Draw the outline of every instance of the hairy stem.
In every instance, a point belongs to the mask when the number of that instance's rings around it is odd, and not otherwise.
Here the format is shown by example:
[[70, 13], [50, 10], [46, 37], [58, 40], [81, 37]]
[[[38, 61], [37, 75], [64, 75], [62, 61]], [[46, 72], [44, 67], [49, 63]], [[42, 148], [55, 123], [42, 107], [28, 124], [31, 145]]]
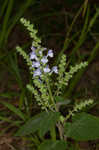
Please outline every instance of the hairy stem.
[[56, 141], [56, 135], [55, 126], [51, 127], [50, 131], [51, 137], [53, 141]]

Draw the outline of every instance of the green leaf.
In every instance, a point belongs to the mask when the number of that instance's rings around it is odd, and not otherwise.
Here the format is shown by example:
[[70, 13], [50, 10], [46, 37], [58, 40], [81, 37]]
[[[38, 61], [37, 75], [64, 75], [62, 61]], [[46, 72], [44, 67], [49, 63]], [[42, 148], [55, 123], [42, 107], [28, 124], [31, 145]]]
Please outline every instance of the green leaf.
[[20, 68], [19, 70], [17, 59], [18, 61], [17, 56], [17, 54], [16, 53], [13, 55], [9, 55], [8, 58], [9, 63], [8, 66], [10, 69], [8, 70], [12, 73], [14, 73], [14, 75], [16, 79], [16, 80], [18, 83], [21, 89], [23, 89], [23, 85], [22, 80], [20, 73]]
[[67, 146], [66, 142], [64, 141], [59, 140], [61, 141], [58, 140], [54, 141], [51, 140], [47, 140], [41, 144], [38, 149], [39, 150], [66, 150], [66, 146], [67, 148], [66, 144]]
[[0, 102], [1, 103], [6, 107], [17, 115], [23, 120], [27, 119], [26, 118], [26, 116], [20, 111], [21, 110], [17, 108], [13, 105], [6, 102], [2, 102], [4, 101]]
[[16, 92], [2, 92], [4, 93], [0, 93], [0, 97], [9, 98], [10, 99], [15, 96], [19, 96], [20, 95]]
[[43, 118], [40, 124], [40, 133], [39, 131], [40, 135], [41, 136], [43, 136], [49, 129], [50, 131], [50, 127], [51, 129], [54, 125], [55, 127], [56, 122], [59, 120], [60, 114], [59, 112], [50, 112], [46, 113], [46, 114]]
[[71, 100], [69, 99], [64, 99], [64, 98], [60, 96], [56, 96], [55, 99], [58, 106], [65, 105], [67, 105], [71, 103]]
[[54, 126], [59, 118], [60, 114], [57, 112], [43, 112], [33, 117], [26, 122], [18, 131], [15, 135], [16, 136], [21, 136], [30, 135], [32, 133], [36, 132], [38, 130], [40, 134], [40, 136], [43, 136], [49, 129], [50, 131], [50, 128]]
[[72, 123], [66, 123], [65, 126], [65, 132], [67, 137], [70, 137], [76, 140], [80, 141], [95, 140], [99, 138], [99, 118], [89, 114], [85, 113], [80, 113], [76, 115], [72, 118]]
[[15, 125], [18, 125], [22, 123], [23, 122], [19, 120], [15, 121], [12, 120], [6, 117], [2, 116], [0, 116], [0, 120], [4, 120], [3, 121], [11, 123]]

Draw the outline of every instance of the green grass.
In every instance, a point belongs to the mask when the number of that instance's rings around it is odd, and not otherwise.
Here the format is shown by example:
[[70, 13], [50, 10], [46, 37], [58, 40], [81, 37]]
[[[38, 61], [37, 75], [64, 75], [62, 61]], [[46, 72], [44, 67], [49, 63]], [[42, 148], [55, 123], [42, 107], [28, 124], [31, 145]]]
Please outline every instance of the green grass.
[[[8, 131], [12, 126], [16, 129], [21, 126], [21, 125], [25, 120], [33, 115], [40, 110], [35, 103], [33, 99], [32, 94], [30, 96], [26, 88], [26, 83], [27, 81], [31, 82], [31, 76], [27, 74], [25, 76], [25, 71], [24, 67], [25, 63], [20, 62], [20, 58], [16, 51], [14, 46], [11, 50], [8, 48], [10, 36], [16, 26], [18, 26], [22, 32], [25, 31], [19, 24], [19, 19], [23, 16], [25, 16], [30, 19], [35, 22], [35, 26], [39, 27], [42, 23], [46, 29], [45, 30], [49, 32], [43, 33], [43, 27], [40, 28], [41, 36], [42, 37], [46, 38], [47, 36], [50, 37], [54, 35], [48, 27], [50, 27], [45, 24], [41, 21], [44, 20], [60, 16], [63, 18], [67, 17], [69, 21], [68, 20], [69, 29], [63, 31], [67, 33], [61, 41], [60, 33], [56, 30], [56, 34], [55, 39], [58, 35], [61, 45], [64, 45], [56, 51], [56, 55], [55, 59], [53, 63], [56, 64], [58, 63], [62, 54], [66, 52], [68, 59], [68, 63], [67, 67], [72, 64], [73, 65], [78, 62], [86, 60], [86, 55], [80, 53], [80, 48], [84, 48], [84, 44], [88, 42], [88, 38], [91, 36], [91, 42], [93, 38], [94, 40], [94, 35], [91, 33], [94, 33], [93, 29], [96, 24], [99, 17], [99, 8], [94, 5], [93, 11], [89, 4], [84, 1], [78, 10], [73, 12], [72, 13], [68, 11], [65, 13], [61, 13], [58, 9], [52, 12], [51, 13], [50, 8], [42, 13], [40, 6], [44, 1], [39, 3], [35, 0], [29, 0], [23, 3], [18, 1], [18, 5], [16, 7], [16, 2], [13, 0], [5, 0], [4, 2], [0, 2], [1, 6], [0, 7], [0, 22], [1, 20], [0, 29], [0, 66], [1, 70], [0, 77], [0, 81], [2, 88], [4, 85], [3, 80], [5, 80], [4, 76], [7, 72], [9, 81], [6, 81], [6, 87], [4, 91], [0, 91], [0, 99], [2, 102], [2, 107], [7, 108], [7, 111], [4, 110], [0, 111], [0, 120], [9, 124], [8, 126], [4, 128], [0, 135], [2, 135]], [[87, 56], [87, 60], [89, 64], [88, 68], [83, 69], [76, 74], [74, 78], [70, 83], [68, 89], [66, 88], [64, 92], [64, 98], [72, 97], [72, 94], [81, 79], [90, 66], [90, 65], [95, 59], [98, 53], [99, 46], [99, 42], [94, 41], [93, 47], [90, 47], [90, 55]], [[31, 41], [23, 44], [22, 46], [25, 50], [29, 49], [30, 43]], [[40, 143], [40, 140], [36, 137], [31, 136], [31, 140], [35, 143]], [[18, 90], [17, 92], [15, 87], [14, 91], [10, 88], [17, 84]], [[13, 103], [17, 98], [17, 108]], [[49, 20], [51, 28], [53, 25]], [[60, 25], [56, 24], [56, 29]], [[14, 10], [17, 13], [13, 14]], [[33, 15], [34, 12], [37, 15]], [[22, 75], [22, 74], [24, 74], [24, 79]], [[19, 36], [19, 41], [21, 40]], [[18, 119], [14, 119], [14, 117], [17, 118]], [[2, 123], [0, 125], [2, 128]], [[10, 118], [11, 115], [12, 121]], [[83, 20], [80, 22], [79, 20]], [[50, 43], [48, 46], [50, 47]], [[10, 112], [9, 114], [8, 108]]]

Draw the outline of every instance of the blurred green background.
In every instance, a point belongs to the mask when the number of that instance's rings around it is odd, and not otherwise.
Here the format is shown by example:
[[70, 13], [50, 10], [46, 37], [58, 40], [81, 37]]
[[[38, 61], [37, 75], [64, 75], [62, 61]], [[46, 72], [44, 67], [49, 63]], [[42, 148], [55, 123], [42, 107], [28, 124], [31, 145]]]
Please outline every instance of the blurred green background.
[[[68, 98], [74, 99], [80, 101], [81, 98], [86, 98], [90, 97], [94, 98], [97, 104], [92, 110], [94, 114], [99, 114], [98, 104], [99, 94], [99, 32], [99, 4], [98, 0], [46, 0], [21, 0], [1, 0], [0, 3], [0, 101], [8, 102], [17, 107], [29, 116], [36, 113], [40, 111], [40, 109], [35, 103], [32, 99], [32, 95], [28, 92], [26, 88], [26, 84], [31, 81], [28, 69], [24, 61], [21, 56], [16, 53], [16, 46], [19, 45], [28, 53], [30, 52], [31, 43], [32, 41], [29, 37], [28, 33], [24, 27], [20, 23], [20, 18], [23, 17], [31, 21], [39, 31], [38, 33], [42, 40], [42, 45], [49, 48], [53, 49], [55, 52], [55, 57], [52, 63], [57, 64], [60, 57], [62, 53], [66, 53], [68, 62], [68, 65], [73, 65], [82, 61], [88, 61], [89, 65], [87, 68], [82, 70], [76, 74], [74, 78], [70, 83], [68, 89], [66, 87], [63, 97]], [[14, 114], [6, 109], [5, 105], [0, 103], [0, 116], [4, 116], [0, 118], [0, 127], [2, 130], [0, 134], [1, 136], [6, 134], [10, 130], [11, 126], [16, 126], [20, 124], [14, 122]], [[11, 116], [12, 121], [7, 127], [5, 121], [9, 122]], [[14, 128], [11, 132], [13, 132]]]

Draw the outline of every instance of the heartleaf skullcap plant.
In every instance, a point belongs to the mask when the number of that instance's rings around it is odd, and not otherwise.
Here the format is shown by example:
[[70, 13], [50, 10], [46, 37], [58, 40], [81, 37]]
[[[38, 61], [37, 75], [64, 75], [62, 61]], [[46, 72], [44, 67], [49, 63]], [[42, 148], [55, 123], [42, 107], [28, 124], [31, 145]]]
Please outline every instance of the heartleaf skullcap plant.
[[[60, 62], [58, 66], [52, 66], [52, 68], [50, 68], [49, 59], [50, 58], [54, 57], [54, 54], [52, 49], [49, 49], [49, 50], [41, 45], [41, 41], [40, 38], [37, 37], [37, 30], [34, 29], [34, 25], [30, 24], [30, 22], [23, 18], [22, 17], [21, 22], [26, 27], [29, 32], [30, 36], [33, 40], [30, 54], [26, 54], [22, 49], [21, 47], [17, 46], [16, 48], [19, 53], [23, 56], [27, 63], [29, 67], [31, 75], [32, 75], [32, 81], [33, 81], [32, 85], [27, 85], [27, 87], [33, 94], [39, 106], [40, 104], [41, 108], [47, 111], [49, 110], [49, 109], [53, 111], [57, 110], [55, 102], [55, 97], [61, 95], [64, 88], [64, 87], [68, 85], [69, 81], [73, 76], [73, 74], [77, 72], [80, 69], [87, 66], [89, 64], [86, 62], [78, 64], [73, 67], [70, 67], [70, 68], [69, 72], [66, 72], [66, 55], [63, 54], [61, 58], [60, 57]], [[53, 74], [53, 73], [57, 75], [56, 80], [57, 81], [53, 82], [51, 77]], [[78, 110], [78, 106], [74, 111]]]
[[[48, 61], [48, 57], [52, 57], [51, 58], [54, 56], [53, 51], [54, 50], [48, 50], [48, 51], [47, 55], [43, 55], [43, 51], [47, 50], [47, 48], [45, 48], [41, 50], [37, 51], [36, 48], [37, 47], [32, 46], [31, 48], [32, 52], [30, 52], [30, 60], [32, 61], [32, 65], [34, 72], [33, 73], [33, 77], [39, 76], [40, 78], [42, 74], [47, 73], [51, 73], [49, 74], [56, 73], [57, 74], [58, 73], [58, 69], [57, 66], [53, 66], [52, 69], [50, 69], [48, 63], [47, 65]], [[37, 68], [39, 69], [36, 69]]]

